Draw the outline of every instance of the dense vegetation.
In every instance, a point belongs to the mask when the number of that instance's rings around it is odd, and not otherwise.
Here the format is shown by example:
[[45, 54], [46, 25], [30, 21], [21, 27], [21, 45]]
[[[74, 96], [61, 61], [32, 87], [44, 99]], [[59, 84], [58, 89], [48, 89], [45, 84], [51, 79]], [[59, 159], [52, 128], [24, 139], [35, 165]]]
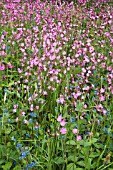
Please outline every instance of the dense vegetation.
[[27, 1], [15, 0], [15, 2], [7, 1], [0, 2], [0, 45], [1, 43], [0, 52], [0, 169], [7, 170], [58, 170], [113, 170], [113, 7], [111, 1], [99, 0], [94, 3], [93, 1], [82, 1], [67, 3], [68, 2], [44, 1], [36, 0], [31, 2]]

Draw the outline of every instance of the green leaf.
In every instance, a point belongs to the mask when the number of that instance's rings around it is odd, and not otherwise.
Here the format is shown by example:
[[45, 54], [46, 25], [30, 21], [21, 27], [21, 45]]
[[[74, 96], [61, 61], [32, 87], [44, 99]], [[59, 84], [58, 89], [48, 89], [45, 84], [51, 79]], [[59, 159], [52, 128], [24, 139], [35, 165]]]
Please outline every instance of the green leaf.
[[91, 169], [96, 169], [97, 165], [97, 162], [95, 162], [91, 165]]
[[100, 154], [101, 153], [92, 152], [89, 156], [90, 158], [94, 158], [99, 156]]
[[2, 159], [1, 161], [0, 159], [0, 165], [6, 161]]
[[83, 147], [84, 144], [84, 140], [81, 140], [76, 142], [80, 144], [78, 145], [82, 145]]
[[76, 110], [79, 111], [80, 111], [83, 105], [82, 102], [77, 102], [76, 106]]
[[84, 142], [84, 147], [86, 147], [91, 146], [91, 142]]
[[12, 166], [12, 162], [7, 162], [6, 164], [2, 166], [3, 170], [10, 170], [11, 166]]
[[20, 167], [22, 166], [18, 165], [12, 170], [20, 170], [22, 168]]
[[7, 128], [5, 132], [7, 135], [10, 134], [12, 129], [11, 128]]
[[98, 139], [96, 138], [92, 138], [91, 142], [92, 144], [96, 143]]
[[78, 157], [75, 156], [74, 153], [68, 156], [68, 161], [75, 162], [77, 162], [78, 158]]
[[113, 140], [109, 141], [108, 146], [109, 150], [112, 151], [113, 151], [113, 141], [111, 141]]
[[13, 81], [9, 83], [8, 86], [9, 87], [13, 85], [14, 85], [14, 81]]
[[83, 167], [85, 167], [84, 161], [81, 161], [77, 162], [77, 164]]
[[76, 170], [76, 165], [73, 163], [71, 163], [67, 165], [67, 170]]
[[76, 142], [74, 140], [70, 140], [65, 143], [68, 145], [76, 145]]
[[56, 164], [64, 164], [65, 162], [65, 160], [61, 157], [56, 157], [54, 160]]

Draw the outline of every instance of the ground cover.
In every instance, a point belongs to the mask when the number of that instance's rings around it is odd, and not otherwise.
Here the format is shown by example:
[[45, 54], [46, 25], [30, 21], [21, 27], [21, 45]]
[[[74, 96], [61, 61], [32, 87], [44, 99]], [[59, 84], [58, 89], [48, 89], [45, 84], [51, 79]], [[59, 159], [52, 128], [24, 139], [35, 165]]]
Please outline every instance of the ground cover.
[[0, 170], [27, 170], [31, 169], [36, 170], [98, 170], [113, 170], [113, 7], [111, 2], [103, 0], [94, 2], [84, 2], [80, 1], [76, 4], [72, 3], [48, 2], [37, 0], [32, 2], [22, 1], [12, 2], [8, 1], [0, 2], [0, 45], [1, 43], [0, 52]]

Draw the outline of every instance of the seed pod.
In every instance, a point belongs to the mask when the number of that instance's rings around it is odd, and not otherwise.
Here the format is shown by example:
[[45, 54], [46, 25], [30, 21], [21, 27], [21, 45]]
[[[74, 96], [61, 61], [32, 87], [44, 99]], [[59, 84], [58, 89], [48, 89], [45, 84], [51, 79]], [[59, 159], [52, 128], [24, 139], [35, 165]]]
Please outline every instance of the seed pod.
[[108, 154], [105, 159], [104, 161], [104, 165], [108, 164], [109, 159], [110, 161], [110, 156], [112, 155]]

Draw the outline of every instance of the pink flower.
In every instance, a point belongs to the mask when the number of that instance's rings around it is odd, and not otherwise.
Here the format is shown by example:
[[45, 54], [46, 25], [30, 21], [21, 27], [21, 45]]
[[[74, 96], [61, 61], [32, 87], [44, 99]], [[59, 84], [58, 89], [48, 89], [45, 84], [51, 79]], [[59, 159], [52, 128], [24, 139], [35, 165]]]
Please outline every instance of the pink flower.
[[55, 135], [58, 136], [59, 136], [59, 133], [56, 131]]
[[28, 122], [25, 118], [24, 123], [27, 124], [28, 124]]
[[106, 92], [105, 91], [105, 89], [101, 88], [100, 91], [102, 93]]
[[8, 68], [12, 68], [14, 67], [10, 64], [8, 64]]
[[21, 112], [21, 115], [24, 116], [25, 116], [26, 113], [25, 112]]
[[94, 51], [94, 47], [92, 46], [91, 47], [90, 45], [89, 50], [91, 53]]
[[79, 134], [76, 138], [77, 141], [82, 140], [82, 138]]
[[39, 108], [39, 106], [36, 106], [36, 110], [40, 109]]
[[16, 113], [16, 109], [13, 109], [13, 113]]
[[66, 128], [61, 128], [60, 130], [61, 134], [66, 134], [67, 130]]
[[104, 108], [102, 111], [105, 116], [107, 112]]
[[5, 66], [4, 65], [0, 65], [0, 70], [5, 70]]
[[61, 115], [59, 115], [57, 119], [58, 122], [61, 122], [62, 120], [63, 119]]
[[64, 99], [62, 96], [59, 100], [56, 101], [60, 103], [63, 104], [65, 100]]
[[78, 129], [76, 128], [75, 128], [71, 131], [75, 134], [78, 133]]
[[100, 101], [104, 101], [105, 99], [104, 95], [103, 97], [102, 95], [100, 98]]
[[16, 119], [16, 122], [20, 121], [19, 120], [18, 116]]
[[64, 119], [63, 118], [60, 122], [61, 127], [62, 126], [65, 126], [66, 123]]

